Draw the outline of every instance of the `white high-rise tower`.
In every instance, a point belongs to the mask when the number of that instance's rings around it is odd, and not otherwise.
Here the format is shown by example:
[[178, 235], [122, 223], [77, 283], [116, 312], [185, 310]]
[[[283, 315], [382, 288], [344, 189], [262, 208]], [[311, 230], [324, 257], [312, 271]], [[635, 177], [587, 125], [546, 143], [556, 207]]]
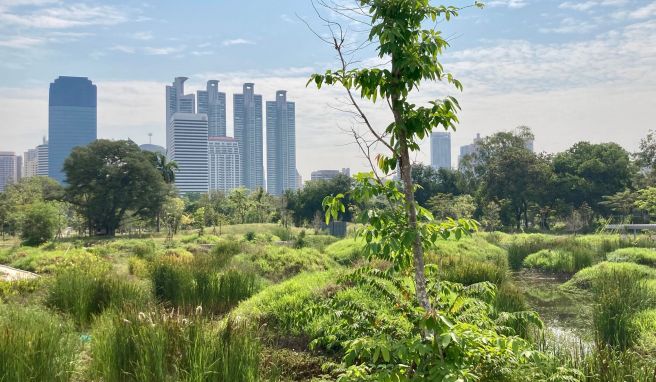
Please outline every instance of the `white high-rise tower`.
[[276, 97], [275, 101], [266, 101], [266, 108], [267, 152], [267, 191], [274, 195], [280, 195], [287, 190], [293, 190], [297, 189], [296, 160], [295, 121], [295, 102], [287, 102], [286, 93], [283, 89], [276, 92]]

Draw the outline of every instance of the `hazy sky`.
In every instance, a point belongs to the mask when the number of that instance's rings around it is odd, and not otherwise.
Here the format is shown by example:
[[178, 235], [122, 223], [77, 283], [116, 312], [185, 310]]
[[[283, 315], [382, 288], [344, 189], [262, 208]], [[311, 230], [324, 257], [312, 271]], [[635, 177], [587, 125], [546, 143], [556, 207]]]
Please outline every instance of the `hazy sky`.
[[[176, 76], [188, 76], [188, 92], [202, 88], [207, 79], [219, 79], [222, 90], [228, 93], [228, 134], [232, 133], [232, 93], [240, 92], [242, 82], [256, 82], [256, 91], [267, 100], [274, 98], [276, 89], [288, 89], [288, 98], [297, 103], [297, 164], [305, 180], [314, 169], [350, 167], [355, 170], [366, 169], [366, 163], [346, 132], [353, 123], [348, 115], [335, 109], [342, 107], [343, 93], [337, 89], [305, 88], [309, 74], [337, 66], [332, 49], [319, 41], [298, 18], [304, 18], [321, 33], [325, 32], [307, 0], [102, 1], [0, 0], [0, 149], [21, 152], [38, 144], [47, 131], [48, 84], [59, 75], [87, 76], [98, 85], [99, 138], [130, 138], [141, 144], [148, 142], [148, 133], [153, 133], [153, 143], [165, 143], [164, 86]], [[467, 9], [455, 20], [438, 24], [452, 44], [443, 58], [445, 67], [465, 84], [463, 93], [429, 83], [420, 89], [419, 102], [449, 94], [457, 96], [463, 108], [460, 126], [452, 138], [454, 162], [459, 146], [470, 142], [476, 133], [484, 135], [526, 124], [536, 133], [535, 150], [557, 152], [582, 139], [595, 142], [614, 141], [633, 151], [647, 131], [656, 127], [656, 0], [491, 0], [484, 10]], [[386, 126], [389, 116], [383, 107], [370, 107], [369, 111], [377, 125]], [[353, 32], [348, 36], [355, 40], [363, 37], [360, 25], [345, 23]], [[429, 154], [427, 141], [416, 160], [428, 162]], [[377, 63], [373, 52], [361, 52], [364, 63]], [[462, 6], [470, 2], [456, 1], [449, 4]]]

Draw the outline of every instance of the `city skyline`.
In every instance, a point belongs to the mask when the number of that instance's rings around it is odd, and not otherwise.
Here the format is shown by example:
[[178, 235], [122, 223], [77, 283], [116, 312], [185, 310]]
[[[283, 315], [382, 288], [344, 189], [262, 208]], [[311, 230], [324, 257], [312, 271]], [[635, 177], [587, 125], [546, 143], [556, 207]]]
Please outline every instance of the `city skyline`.
[[[295, 15], [305, 18], [312, 26], [320, 27], [308, 2], [292, 1], [230, 4], [189, 1], [183, 9], [170, 0], [155, 4], [110, 1], [100, 4], [84, 1], [73, 4], [46, 1], [0, 3], [1, 28], [5, 32], [0, 41], [0, 52], [4, 58], [0, 75], [0, 110], [8, 127], [1, 130], [0, 150], [21, 153], [35, 146], [47, 130], [47, 84], [61, 74], [91, 77], [99, 87], [98, 137], [114, 139], [127, 139], [146, 144], [150, 132], [154, 143], [164, 145], [166, 124], [161, 89], [176, 73], [190, 76], [188, 95], [206, 89], [207, 80], [221, 78], [221, 92], [237, 94], [244, 82], [256, 82], [259, 94], [272, 94], [279, 89], [287, 89], [296, 100], [310, 101], [297, 105], [297, 131], [299, 170], [304, 179], [327, 162], [334, 168], [350, 167], [359, 172], [368, 168], [346, 131], [351, 126], [349, 116], [332, 109], [344, 95], [337, 89], [318, 91], [305, 85], [309, 74], [336, 66], [331, 47], [323, 46]], [[452, 39], [444, 57], [444, 66], [465, 84], [463, 93], [428, 84], [421, 91], [421, 101], [450, 94], [456, 96], [463, 107], [457, 132], [452, 134], [453, 148], [469, 143], [477, 131], [484, 135], [522, 125], [531, 126], [536, 134], [536, 151], [560, 152], [580, 140], [616, 142], [633, 151], [656, 119], [656, 30], [655, 1], [586, 1], [584, 6], [565, 1], [494, 0], [483, 10], [467, 9], [454, 21], [440, 26]], [[376, 126], [386, 126], [388, 115], [376, 108], [369, 108]], [[431, 163], [428, 138], [415, 158], [418, 162]], [[226, 98], [226, 120], [232, 120], [232, 98]], [[372, 52], [363, 52], [364, 63], [377, 63]], [[452, 164], [457, 156], [457, 150], [452, 150]]]

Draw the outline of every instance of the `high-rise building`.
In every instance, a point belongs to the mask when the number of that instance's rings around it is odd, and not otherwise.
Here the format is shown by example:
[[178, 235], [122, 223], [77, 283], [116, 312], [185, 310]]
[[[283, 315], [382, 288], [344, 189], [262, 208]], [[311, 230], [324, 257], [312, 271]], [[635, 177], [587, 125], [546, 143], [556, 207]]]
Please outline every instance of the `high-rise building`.
[[28, 149], [23, 156], [23, 174], [22, 174], [24, 178], [28, 178], [33, 177], [37, 175], [38, 160], [37, 155], [37, 149]]
[[474, 137], [473, 143], [468, 145], [461, 146], [458, 164], [459, 166], [462, 164], [463, 160], [465, 157], [473, 154], [477, 152], [479, 142], [480, 144], [481, 138], [481, 137], [479, 133], [478, 132], [475, 139]]
[[62, 169], [65, 160], [70, 154], [73, 148], [86, 145], [97, 139], [97, 88], [87, 77], [71, 77], [61, 76], [50, 84], [49, 95], [49, 129], [48, 176], [60, 182], [65, 182], [65, 176]]
[[287, 102], [286, 93], [283, 89], [276, 92], [276, 101], [266, 101], [267, 160], [267, 191], [273, 195], [281, 195], [284, 191], [297, 189], [296, 168], [295, 112], [295, 102]]
[[158, 145], [152, 144], [143, 144], [139, 146], [141, 150], [155, 153], [160, 154], [165, 156], [166, 154], [166, 149], [163, 147]]
[[16, 156], [16, 181], [20, 181], [23, 177], [23, 160], [22, 156]]
[[204, 193], [208, 191], [208, 131], [207, 116], [203, 114], [181, 113], [174, 113], [171, 117], [167, 132], [167, 155], [169, 160], [177, 162], [178, 168], [175, 178], [175, 184], [181, 194], [194, 193]]
[[241, 181], [242, 185], [251, 190], [264, 187], [263, 143], [262, 99], [261, 95], [254, 94], [254, 83], [247, 83], [243, 85], [243, 94], [233, 94], [234, 120], [234, 128], [235, 138], [238, 142], [241, 161]]
[[176, 113], [195, 113], [195, 98], [193, 94], [184, 95], [184, 84], [188, 77], [176, 77], [171, 85], [166, 86], [166, 125], [168, 129], [172, 115]]
[[226, 94], [218, 91], [219, 80], [211, 80], [207, 82], [206, 90], [201, 90], [197, 91], [197, 112], [207, 114], [208, 118], [209, 137], [222, 137], [226, 136]]
[[15, 153], [11, 152], [0, 152], [0, 192], [4, 192], [7, 186], [11, 184], [16, 182], [17, 178], [17, 174], [16, 157]]
[[45, 138], [42, 144], [36, 147], [37, 155], [37, 163], [36, 176], [48, 176], [49, 170], [49, 145]]
[[229, 137], [209, 137], [208, 145], [209, 177], [209, 190], [213, 190], [227, 192], [241, 186], [241, 177], [240, 160], [239, 145], [236, 139]]
[[350, 168], [343, 168], [340, 170], [318, 170], [311, 173], [311, 181], [320, 180], [330, 180], [336, 177], [341, 174], [348, 176], [350, 176]]
[[431, 166], [437, 169], [442, 168], [451, 169], [451, 136], [450, 132], [432, 132], [430, 140], [431, 144]]

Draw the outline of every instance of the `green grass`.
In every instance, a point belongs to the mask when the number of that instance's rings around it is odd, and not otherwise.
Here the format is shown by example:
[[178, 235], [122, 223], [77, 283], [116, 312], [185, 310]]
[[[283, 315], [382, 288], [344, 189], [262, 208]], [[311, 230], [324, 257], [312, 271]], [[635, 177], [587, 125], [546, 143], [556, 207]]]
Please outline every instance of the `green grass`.
[[652, 249], [644, 248], [624, 248], [613, 251], [608, 255], [607, 260], [611, 262], [631, 262], [635, 263], [649, 266], [656, 267], [656, 250]]
[[575, 274], [571, 279], [562, 285], [562, 289], [571, 291], [584, 290], [589, 290], [592, 286], [594, 280], [602, 278], [606, 275], [614, 271], [630, 273], [634, 279], [651, 279], [656, 278], [656, 269], [651, 268], [646, 266], [632, 263], [620, 263], [602, 262], [591, 267], [583, 269]]
[[198, 311], [189, 317], [172, 311], [110, 313], [102, 316], [94, 326], [91, 346], [92, 362], [90, 368], [91, 377], [109, 381], [137, 381], [141, 382], [160, 381], [190, 381], [249, 382], [258, 380], [259, 370], [259, 347], [253, 327], [228, 319], [224, 325], [213, 325]]
[[83, 327], [89, 325], [95, 315], [97, 315], [110, 308], [123, 308], [130, 305], [146, 308], [152, 301], [150, 287], [141, 283], [125, 280], [109, 272], [109, 268], [100, 262], [91, 262], [82, 266], [75, 266], [64, 268], [58, 271], [49, 284], [46, 299], [46, 304], [70, 316], [76, 324]]
[[579, 251], [573, 252], [557, 249], [545, 249], [529, 255], [523, 260], [523, 266], [530, 269], [555, 273], [564, 273], [573, 274], [582, 269], [590, 266], [594, 263], [590, 251]]
[[363, 257], [363, 242], [352, 238], [348, 238], [336, 242], [327, 246], [324, 250], [325, 253], [338, 263], [342, 265], [350, 265]]
[[232, 263], [234, 267], [245, 269], [251, 269], [259, 275], [272, 281], [277, 282], [287, 279], [302, 272], [313, 272], [327, 270], [337, 267], [337, 263], [326, 254], [322, 253], [315, 249], [309, 248], [295, 249], [283, 246], [267, 246], [255, 250], [248, 253], [244, 253], [234, 257]]
[[7, 305], [0, 305], [0, 380], [5, 381], [71, 381], [73, 374], [75, 358], [79, 350], [77, 339], [70, 322], [42, 308]]

